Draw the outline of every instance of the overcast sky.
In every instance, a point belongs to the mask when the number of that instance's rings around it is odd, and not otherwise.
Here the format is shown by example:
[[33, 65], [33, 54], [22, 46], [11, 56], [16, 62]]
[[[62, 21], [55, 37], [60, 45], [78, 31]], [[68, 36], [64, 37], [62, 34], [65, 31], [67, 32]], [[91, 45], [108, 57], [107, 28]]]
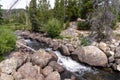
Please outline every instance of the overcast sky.
[[[0, 0], [0, 4], [2, 5], [2, 9], [9, 9], [10, 7], [16, 0]], [[24, 8], [25, 10], [26, 5], [29, 5], [30, 0], [19, 0], [18, 3], [12, 8]], [[53, 8], [54, 5], [54, 0], [50, 0], [50, 3]]]

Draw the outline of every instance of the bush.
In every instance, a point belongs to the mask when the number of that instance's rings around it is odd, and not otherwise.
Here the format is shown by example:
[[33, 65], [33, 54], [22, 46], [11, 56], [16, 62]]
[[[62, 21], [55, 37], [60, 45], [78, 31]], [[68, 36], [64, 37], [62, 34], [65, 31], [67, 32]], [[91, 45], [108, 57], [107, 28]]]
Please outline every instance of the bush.
[[82, 21], [78, 22], [78, 30], [89, 30], [91, 26], [90, 26], [89, 22], [80, 22]]
[[70, 22], [68, 20], [65, 25], [65, 29], [68, 29], [66, 28], [70, 27]]
[[89, 45], [89, 41], [85, 38], [82, 38], [81, 41], [81, 45], [84, 46], [88, 46]]
[[49, 36], [53, 38], [57, 37], [57, 35], [58, 37], [62, 29], [60, 22], [56, 19], [50, 19], [47, 24], [46, 26], [46, 30]]
[[0, 27], [0, 55], [7, 53], [14, 49], [15, 47], [16, 42], [16, 38], [12, 31], [13, 30], [8, 29], [4, 27]]

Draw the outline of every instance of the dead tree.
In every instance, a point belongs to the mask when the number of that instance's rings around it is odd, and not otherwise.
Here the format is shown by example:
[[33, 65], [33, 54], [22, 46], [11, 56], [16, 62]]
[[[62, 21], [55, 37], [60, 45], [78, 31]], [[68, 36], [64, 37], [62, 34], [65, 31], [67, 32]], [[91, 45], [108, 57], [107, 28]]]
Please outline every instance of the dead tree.
[[105, 40], [111, 40], [112, 36], [111, 33], [112, 35], [112, 31], [111, 27], [113, 26], [112, 23], [116, 21], [117, 21], [117, 14], [118, 12], [117, 11], [118, 7], [119, 3], [118, 5], [118, 0], [93, 0], [94, 4], [94, 11], [91, 16], [93, 17], [90, 19], [91, 27], [92, 25], [91, 29], [93, 33], [94, 31], [97, 35], [96, 39], [98, 40], [96, 41], [100, 41], [104, 39]]

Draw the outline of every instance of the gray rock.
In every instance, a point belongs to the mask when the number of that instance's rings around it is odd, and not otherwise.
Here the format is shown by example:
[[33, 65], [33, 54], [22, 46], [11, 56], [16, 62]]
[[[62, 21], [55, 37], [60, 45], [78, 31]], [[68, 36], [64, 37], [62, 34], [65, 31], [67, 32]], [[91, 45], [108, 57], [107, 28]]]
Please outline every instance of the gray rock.
[[40, 66], [41, 68], [46, 66], [48, 63], [52, 58], [52, 57], [49, 53], [42, 49], [38, 51], [31, 56], [32, 62], [35, 64]]
[[110, 56], [108, 59], [109, 63], [111, 63], [115, 61], [114, 56]]
[[108, 62], [107, 58], [105, 54], [106, 53], [103, 53], [100, 49], [95, 46], [86, 46], [81, 49], [79, 49], [79, 48], [74, 51], [74, 54], [77, 54], [80, 62], [83, 62], [88, 64], [92, 66], [99, 66], [103, 67], [107, 66]]
[[42, 71], [43, 75], [46, 76], [47, 76], [53, 72], [53, 68], [50, 66], [45, 67]]
[[30, 33], [29, 31], [25, 31], [21, 33], [21, 36], [25, 37], [23, 38], [29, 38], [27, 37], [31, 34]]
[[115, 58], [120, 58], [120, 46], [118, 46], [117, 48], [116, 46], [115, 53]]
[[105, 53], [107, 57], [114, 56], [116, 54], [112, 51], [108, 51]]
[[[9, 59], [7, 59], [3, 61], [0, 63], [0, 67], [2, 72], [8, 74], [13, 74], [17, 69], [19, 67], [26, 61], [26, 57], [25, 57], [21, 55], [22, 56], [18, 55], [20, 56], [15, 56]], [[19, 51], [18, 54], [20, 54]], [[17, 52], [16, 53], [17, 55]]]
[[51, 61], [49, 64], [49, 66], [51, 66], [54, 70], [59, 72], [60, 73], [64, 71], [64, 68], [59, 64], [55, 61]]
[[74, 37], [78, 36], [78, 34], [76, 30], [72, 28], [69, 28], [67, 29], [63, 31], [62, 31], [60, 35], [66, 37]]
[[67, 45], [69, 52], [72, 53], [75, 49], [72, 45]]
[[112, 67], [114, 70], [117, 70], [117, 65], [115, 64], [113, 64]]
[[54, 51], [58, 49], [60, 45], [58, 41], [57, 40], [53, 40], [52, 42], [51, 40], [49, 47], [51, 47]]
[[120, 59], [116, 59], [115, 62], [116, 64], [120, 64]]
[[56, 70], [55, 72], [53, 72], [46, 77], [45, 80], [61, 80], [60, 75]]
[[3, 80], [14, 80], [13, 76], [3, 73], [1, 73], [0, 79]]
[[120, 71], [120, 64], [117, 65], [117, 70]]
[[68, 46], [62, 45], [61, 45], [60, 49], [59, 49], [62, 54], [65, 55], [70, 55], [70, 53], [67, 47]]
[[102, 42], [101, 41], [98, 45], [99, 48], [104, 52], [106, 52], [108, 48], [106, 43]]
[[[37, 75], [37, 71], [32, 64], [33, 63], [27, 62], [29, 63], [26, 63], [18, 69], [18, 72], [22, 75], [24, 79], [27, 78], [33, 78]], [[32, 74], [31, 75], [31, 73], [32, 73]]]
[[52, 57], [51, 61], [57, 61], [58, 59], [57, 55], [52, 51], [48, 51], [48, 54], [49, 52]]

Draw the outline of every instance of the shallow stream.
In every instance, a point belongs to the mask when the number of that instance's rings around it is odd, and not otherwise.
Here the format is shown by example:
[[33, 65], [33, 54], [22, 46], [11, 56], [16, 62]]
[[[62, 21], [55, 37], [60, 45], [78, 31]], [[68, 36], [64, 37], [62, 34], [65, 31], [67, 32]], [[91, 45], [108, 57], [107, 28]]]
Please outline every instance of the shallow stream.
[[[64, 56], [58, 51], [54, 51], [54, 53], [58, 56], [58, 60], [57, 62], [65, 68], [69, 73], [66, 74], [70, 75], [68, 74], [74, 74], [77, 78], [77, 80], [120, 80], [120, 72], [116, 72], [111, 70], [112, 69], [100, 69], [88, 66], [77, 62], [73, 60], [69, 57]], [[50, 51], [53, 49], [45, 47], [45, 45], [38, 42], [34, 40], [33, 41], [28, 39], [26, 40], [25, 40], [28, 46], [36, 50], [41, 49], [39, 48], [43, 48], [48, 51]]]

